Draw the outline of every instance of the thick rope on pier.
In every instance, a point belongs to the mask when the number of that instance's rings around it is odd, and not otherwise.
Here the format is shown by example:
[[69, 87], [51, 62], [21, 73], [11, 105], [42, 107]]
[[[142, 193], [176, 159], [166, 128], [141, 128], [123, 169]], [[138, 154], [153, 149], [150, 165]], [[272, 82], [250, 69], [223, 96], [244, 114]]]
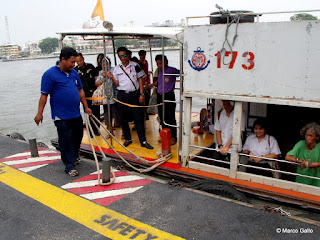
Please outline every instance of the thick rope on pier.
[[[92, 122], [97, 129], [99, 129], [101, 136], [104, 140], [109, 146], [116, 154], [117, 156], [129, 166], [135, 170], [141, 173], [149, 172], [150, 171], [154, 169], [160, 165], [166, 162], [172, 157], [172, 153], [169, 154], [165, 156], [161, 156], [160, 158], [153, 161], [149, 161], [135, 154], [127, 148], [121, 143], [118, 140], [97, 118], [93, 115], [91, 115], [85, 114], [85, 119], [86, 127], [89, 132], [89, 134], [91, 133], [96, 144], [104, 158], [105, 157], [106, 157], [97, 140], [94, 133], [90, 122]], [[116, 151], [109, 141], [107, 141], [106, 137], [102, 135], [99, 126], [103, 126], [102, 127], [112, 139], [113, 139], [128, 152], [133, 155], [136, 159], [144, 163], [151, 164], [155, 164], [145, 169], [140, 169], [136, 167], [131, 164], [122, 156]], [[98, 173], [100, 172], [99, 167], [98, 161], [93, 144], [91, 138], [89, 138], [92, 151], [96, 162]], [[102, 183], [100, 179], [100, 174], [99, 174], [98, 175], [98, 181], [100, 185], [108, 185], [112, 183]], [[112, 170], [113, 175], [114, 177], [113, 177], [111, 182], [113, 183], [115, 178], [114, 171]]]

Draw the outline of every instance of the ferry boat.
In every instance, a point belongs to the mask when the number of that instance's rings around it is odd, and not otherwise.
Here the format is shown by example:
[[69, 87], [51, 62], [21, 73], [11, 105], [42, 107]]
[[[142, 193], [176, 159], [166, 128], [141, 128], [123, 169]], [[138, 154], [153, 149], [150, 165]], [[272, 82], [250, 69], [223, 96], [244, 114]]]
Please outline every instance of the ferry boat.
[[[298, 142], [300, 129], [308, 122], [319, 121], [320, 95], [320, 73], [318, 65], [320, 58], [318, 43], [320, 36], [320, 21], [282, 22], [260, 22], [259, 18], [266, 13], [241, 12], [227, 12], [201, 17], [208, 19], [216, 17], [228, 17], [227, 24], [210, 20], [213, 24], [191, 25], [192, 17], [188, 18], [184, 28], [150, 27], [115, 28], [109, 23], [95, 28], [91, 28], [59, 32], [62, 41], [66, 36], [81, 36], [89, 41], [98, 39], [115, 41], [122, 38], [147, 40], [150, 46], [149, 53], [152, 59], [154, 55], [151, 45], [151, 39], [170, 40], [176, 41], [180, 44], [179, 58], [181, 71], [176, 91], [179, 109], [177, 113], [178, 143], [171, 146], [172, 158], [151, 171], [155, 173], [177, 179], [183, 179], [187, 181], [206, 180], [218, 180], [228, 183], [242, 192], [282, 202], [291, 203], [306, 208], [320, 210], [320, 188], [295, 182], [297, 164], [284, 160], [285, 155]], [[241, 152], [241, 127], [243, 112], [245, 115], [246, 135], [253, 133], [252, 123], [258, 117], [266, 118], [270, 126], [269, 134], [277, 138], [282, 154], [281, 159], [272, 159], [281, 167], [270, 171], [281, 173], [281, 178], [273, 178], [244, 172], [241, 168], [250, 168], [250, 166], [240, 162]], [[214, 134], [207, 132], [201, 135], [193, 132], [194, 122], [199, 121], [200, 114], [192, 111], [195, 99], [203, 99], [207, 106], [202, 106], [208, 110], [208, 122], [213, 126], [222, 106], [222, 100], [230, 100], [234, 102], [234, 122], [230, 160], [227, 167], [222, 167], [215, 163], [220, 161], [212, 158], [212, 154], [216, 141]], [[146, 121], [146, 133], [148, 142], [155, 147], [152, 151], [141, 147], [135, 132], [131, 130], [133, 143], [128, 147], [129, 153], [112, 138], [108, 140], [115, 150], [131, 164], [139, 168], [147, 168], [153, 165], [152, 161], [160, 157], [156, 154], [162, 150], [159, 133], [159, 126], [155, 115], [151, 115], [150, 120]], [[98, 143], [106, 155], [116, 160], [120, 164], [121, 160], [112, 148], [100, 137], [96, 137]], [[89, 138], [86, 129], [81, 148], [81, 153], [93, 156]], [[121, 128], [114, 130], [114, 135], [121, 143]], [[143, 162], [135, 157], [133, 153], [150, 161], [150, 164]], [[250, 16], [248, 21], [239, 21], [244, 16]], [[114, 51], [114, 63], [120, 62]], [[57, 140], [52, 140], [53, 145], [58, 146]], [[96, 143], [94, 143], [97, 155], [99, 151]], [[103, 136], [108, 135], [101, 127]], [[166, 54], [164, 46], [161, 54]]]

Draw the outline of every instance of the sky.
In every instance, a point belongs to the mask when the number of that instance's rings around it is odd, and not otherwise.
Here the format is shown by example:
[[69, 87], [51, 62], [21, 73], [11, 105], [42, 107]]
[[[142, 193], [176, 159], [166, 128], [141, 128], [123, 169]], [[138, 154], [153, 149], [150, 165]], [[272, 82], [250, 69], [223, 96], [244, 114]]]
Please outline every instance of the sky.
[[[125, 0], [117, 1], [103, 0], [104, 13], [105, 19], [112, 22], [114, 26], [122, 27], [130, 21], [134, 21], [137, 26], [141, 26], [150, 25], [156, 22], [162, 23], [166, 20], [172, 20], [175, 22], [179, 22], [187, 17], [196, 16], [205, 16], [216, 11], [215, 3], [227, 10], [248, 10], [256, 12], [271, 12], [305, 10], [313, 10], [320, 9], [320, 0], [270, 0], [266, 1], [252, 0], [200, 0], [196, 1], [178, 0], [163, 0], [159, 1], [147, 0]], [[79, 29], [85, 21], [89, 20], [96, 4], [96, 0], [0, 0], [0, 45], [8, 43], [8, 36], [5, 21], [5, 15], [8, 20], [9, 35], [11, 44], [15, 44], [22, 45], [26, 42], [43, 39], [47, 37], [58, 37], [57, 32], [63, 30]], [[265, 15], [260, 21], [287, 21], [294, 14], [286, 14], [281, 16], [277, 15]], [[320, 18], [320, 12], [313, 12], [311, 14]]]

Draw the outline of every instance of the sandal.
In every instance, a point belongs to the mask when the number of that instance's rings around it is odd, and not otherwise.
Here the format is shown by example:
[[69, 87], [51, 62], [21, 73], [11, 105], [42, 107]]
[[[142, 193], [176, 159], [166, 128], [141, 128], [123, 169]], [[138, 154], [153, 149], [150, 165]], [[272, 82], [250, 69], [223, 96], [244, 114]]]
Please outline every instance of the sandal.
[[82, 161], [79, 157], [75, 163], [77, 165], [81, 163]]
[[79, 172], [76, 170], [74, 169], [68, 172], [69, 176], [74, 177], [79, 175]]

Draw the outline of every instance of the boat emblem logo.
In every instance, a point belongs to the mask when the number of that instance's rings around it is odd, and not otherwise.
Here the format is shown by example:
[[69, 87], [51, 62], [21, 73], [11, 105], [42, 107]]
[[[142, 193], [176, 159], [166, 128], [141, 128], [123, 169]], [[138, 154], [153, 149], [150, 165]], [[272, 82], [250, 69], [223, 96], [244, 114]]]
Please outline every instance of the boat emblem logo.
[[210, 62], [210, 60], [206, 61], [207, 60], [205, 55], [203, 54], [204, 50], [203, 52], [199, 46], [195, 52], [194, 50], [194, 55], [192, 56], [192, 60], [188, 60], [189, 63], [192, 68], [198, 71], [204, 70], [209, 64]]

